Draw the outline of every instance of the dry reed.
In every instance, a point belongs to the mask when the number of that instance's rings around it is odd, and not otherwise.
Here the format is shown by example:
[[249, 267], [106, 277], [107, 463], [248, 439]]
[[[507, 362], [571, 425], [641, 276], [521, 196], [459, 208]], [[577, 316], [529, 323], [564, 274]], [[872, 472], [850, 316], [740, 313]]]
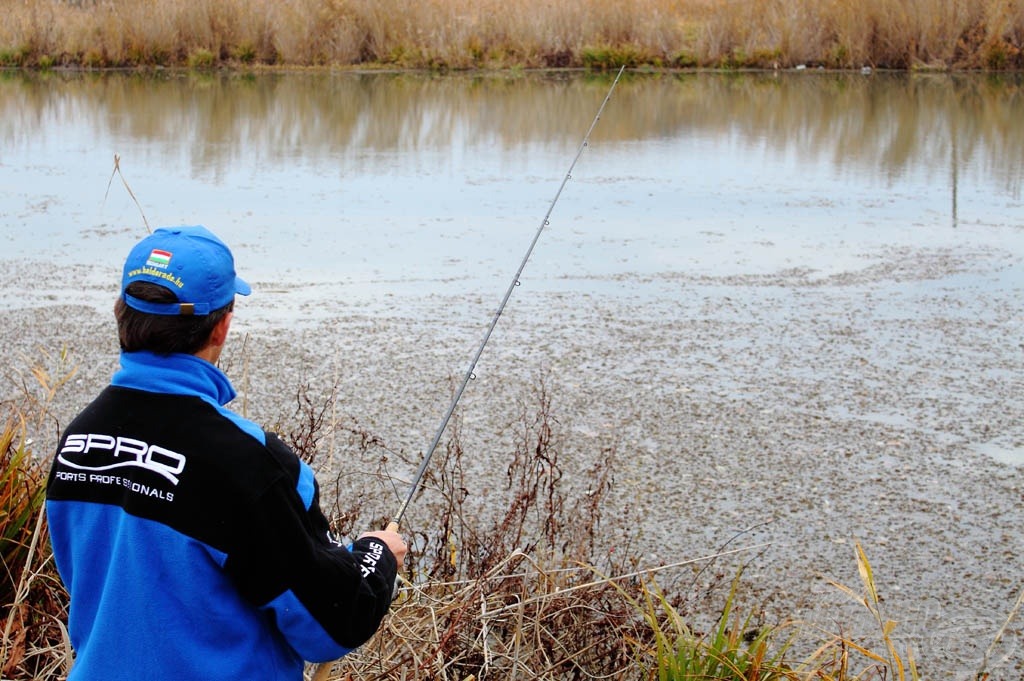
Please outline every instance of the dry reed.
[[67, 595], [57, 576], [50, 550], [43, 508], [47, 461], [34, 455], [30, 433], [45, 427], [52, 417], [50, 409], [55, 396], [77, 371], [66, 351], [54, 356], [41, 350], [41, 361], [30, 363], [29, 378], [9, 370], [6, 383], [17, 391], [17, 397], [0, 403], [0, 571], [0, 679], [47, 679], [65, 675], [70, 666], [71, 649], [65, 625], [67, 614]]
[[255, 65], [316, 66], [380, 66], [406, 68], [615, 67], [619, 66], [780, 68], [809, 64], [840, 68], [872, 66], [902, 69], [1018, 69], [1024, 66], [1024, 0], [718, 0], [586, 0], [570, 4], [533, 0], [511, 3], [494, 0], [430, 0], [411, 4], [397, 0], [296, 0], [286, 3], [269, 0], [200, 0], [191, 3], [172, 0], [4, 0], [5, 20], [0, 28], [0, 65], [105, 67]]
[[[560, 441], [550, 395], [541, 379], [530, 403], [517, 415], [513, 451], [505, 458], [505, 489], [484, 508], [471, 503], [458, 413], [448, 427], [445, 445], [428, 468], [416, 506], [426, 510], [426, 529], [402, 528], [413, 540], [404, 581], [392, 614], [374, 640], [336, 664], [329, 678], [381, 680], [411, 678], [447, 679], [490, 678], [579, 679], [596, 678], [645, 679], [657, 665], [653, 634], [648, 618], [636, 605], [661, 571], [687, 571], [708, 588], [675, 593], [668, 602], [675, 612], [689, 612], [699, 599], [716, 598], [721, 574], [706, 568], [720, 558], [751, 550], [741, 549], [641, 570], [624, 525], [605, 515], [607, 496], [613, 485], [615, 455], [609, 447], [593, 468], [583, 474], [590, 487], [576, 498], [565, 494], [561, 485]], [[328, 426], [342, 442], [348, 467], [360, 468], [361, 488], [369, 476], [386, 487], [393, 476], [384, 472], [388, 461], [406, 458], [354, 423], [326, 423], [328, 410], [299, 390], [297, 413], [287, 441], [314, 465], [321, 452], [303, 449], [321, 440], [320, 433]], [[322, 501], [340, 534], [387, 519], [370, 520], [359, 496], [345, 490], [345, 478], [340, 474], [325, 486]]]

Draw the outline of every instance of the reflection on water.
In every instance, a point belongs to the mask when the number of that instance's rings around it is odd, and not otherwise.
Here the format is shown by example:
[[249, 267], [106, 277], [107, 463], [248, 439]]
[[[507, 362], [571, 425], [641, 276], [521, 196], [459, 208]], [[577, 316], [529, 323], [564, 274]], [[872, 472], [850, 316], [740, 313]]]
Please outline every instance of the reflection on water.
[[[257, 75], [165, 73], [155, 75], [62, 73], [0, 74], [0, 213], [0, 261], [104, 262], [138, 234], [144, 225], [206, 223], [237, 245], [241, 262], [272, 280], [346, 285], [345, 299], [378, 300], [385, 295], [474, 289], [481, 281], [500, 280], [532, 234], [610, 85], [611, 75], [573, 73], [521, 74], [278, 73]], [[924, 246], [938, 259], [956, 253], [1024, 250], [1019, 220], [1024, 153], [1021, 77], [967, 76], [819, 73], [630, 75], [621, 81], [557, 210], [529, 273], [553, 290], [600, 285], [611, 278], [765, 276], [829, 277], [879, 267]], [[140, 201], [136, 206], [112, 171], [113, 154], [120, 154], [124, 180]]]
[[[367, 154], [453, 147], [573, 144], [580, 138], [581, 124], [593, 115], [610, 82], [609, 76], [529, 75], [288, 74], [204, 76], [189, 74], [151, 76], [116, 74], [7, 74], [0, 77], [0, 130], [6, 158], [15, 158], [58, 127], [74, 123], [92, 137], [111, 136], [157, 145], [168, 158], [186, 154], [194, 172], [217, 179], [238, 163], [287, 164], [300, 157], [308, 161], [359, 163]], [[602, 139], [622, 142], [701, 137], [813, 159], [824, 159], [847, 169], [860, 167], [892, 177], [923, 167], [939, 180], [953, 182], [972, 172], [1000, 191], [1018, 198], [1024, 173], [1024, 101], [1021, 76], [794, 74], [737, 75], [689, 74], [627, 77], [618, 87], [615, 109], [596, 131]]]
[[[148, 225], [206, 223], [236, 246], [242, 266], [263, 273], [268, 281], [341, 286], [344, 300], [359, 301], [480, 289], [482, 283], [504, 286], [508, 264], [522, 253], [611, 83], [611, 76], [578, 73], [516, 74], [280, 73], [253, 75], [37, 73], [0, 73], [0, 262], [76, 266], [84, 262], [116, 268], [119, 253]], [[677, 282], [679, 277], [831, 277], [890, 268], [906, 254], [927, 247], [931, 262], [1024, 249], [1019, 217], [1024, 160], [1023, 80], [1017, 76], [787, 73], [628, 75], [619, 83], [530, 266], [529, 274], [550, 290], [608, 289], [621, 279]], [[114, 154], [120, 154], [123, 177], [112, 175]], [[1003, 277], [1016, 286], [1020, 275], [1015, 269]]]

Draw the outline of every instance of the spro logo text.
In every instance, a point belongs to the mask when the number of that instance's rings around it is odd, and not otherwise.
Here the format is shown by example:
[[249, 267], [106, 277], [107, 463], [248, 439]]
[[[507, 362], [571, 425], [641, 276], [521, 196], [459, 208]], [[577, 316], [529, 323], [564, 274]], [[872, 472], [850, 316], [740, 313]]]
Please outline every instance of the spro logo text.
[[103, 471], [129, 467], [137, 467], [157, 473], [176, 485], [186, 465], [186, 457], [180, 453], [136, 439], [112, 435], [90, 433], [69, 435], [59, 453], [58, 460], [65, 465], [78, 470], [95, 471]]

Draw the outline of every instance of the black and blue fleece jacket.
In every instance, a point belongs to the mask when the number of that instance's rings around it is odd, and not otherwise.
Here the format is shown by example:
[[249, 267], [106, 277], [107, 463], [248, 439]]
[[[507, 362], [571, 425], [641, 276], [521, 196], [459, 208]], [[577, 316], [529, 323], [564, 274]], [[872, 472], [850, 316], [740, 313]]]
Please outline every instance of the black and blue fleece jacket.
[[68, 681], [135, 679], [297, 681], [302, 678], [303, 661], [327, 661], [341, 656], [373, 636], [390, 605], [397, 562], [384, 543], [374, 538], [359, 539], [348, 549], [334, 541], [318, 503], [318, 488], [311, 469], [274, 435], [223, 407], [236, 395], [226, 376], [212, 364], [190, 355], [161, 356], [144, 352], [124, 353], [111, 385], [74, 419], [62, 436], [48, 481], [47, 510], [51, 540], [59, 572], [70, 594], [69, 630], [77, 658]]

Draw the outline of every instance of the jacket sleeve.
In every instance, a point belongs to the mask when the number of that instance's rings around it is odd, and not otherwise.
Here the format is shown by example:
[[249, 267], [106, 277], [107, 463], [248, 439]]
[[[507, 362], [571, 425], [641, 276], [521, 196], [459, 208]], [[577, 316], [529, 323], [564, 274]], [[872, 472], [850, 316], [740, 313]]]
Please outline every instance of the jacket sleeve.
[[225, 568], [248, 600], [269, 613], [288, 642], [304, 660], [316, 662], [336, 659], [365, 642], [376, 632], [390, 605], [397, 572], [396, 559], [384, 543], [374, 538], [360, 539], [348, 548], [337, 543], [319, 506], [319, 491], [311, 469], [272, 434], [267, 434], [267, 447], [282, 464], [284, 472], [265, 489], [237, 521], [240, 530], [225, 563]]

